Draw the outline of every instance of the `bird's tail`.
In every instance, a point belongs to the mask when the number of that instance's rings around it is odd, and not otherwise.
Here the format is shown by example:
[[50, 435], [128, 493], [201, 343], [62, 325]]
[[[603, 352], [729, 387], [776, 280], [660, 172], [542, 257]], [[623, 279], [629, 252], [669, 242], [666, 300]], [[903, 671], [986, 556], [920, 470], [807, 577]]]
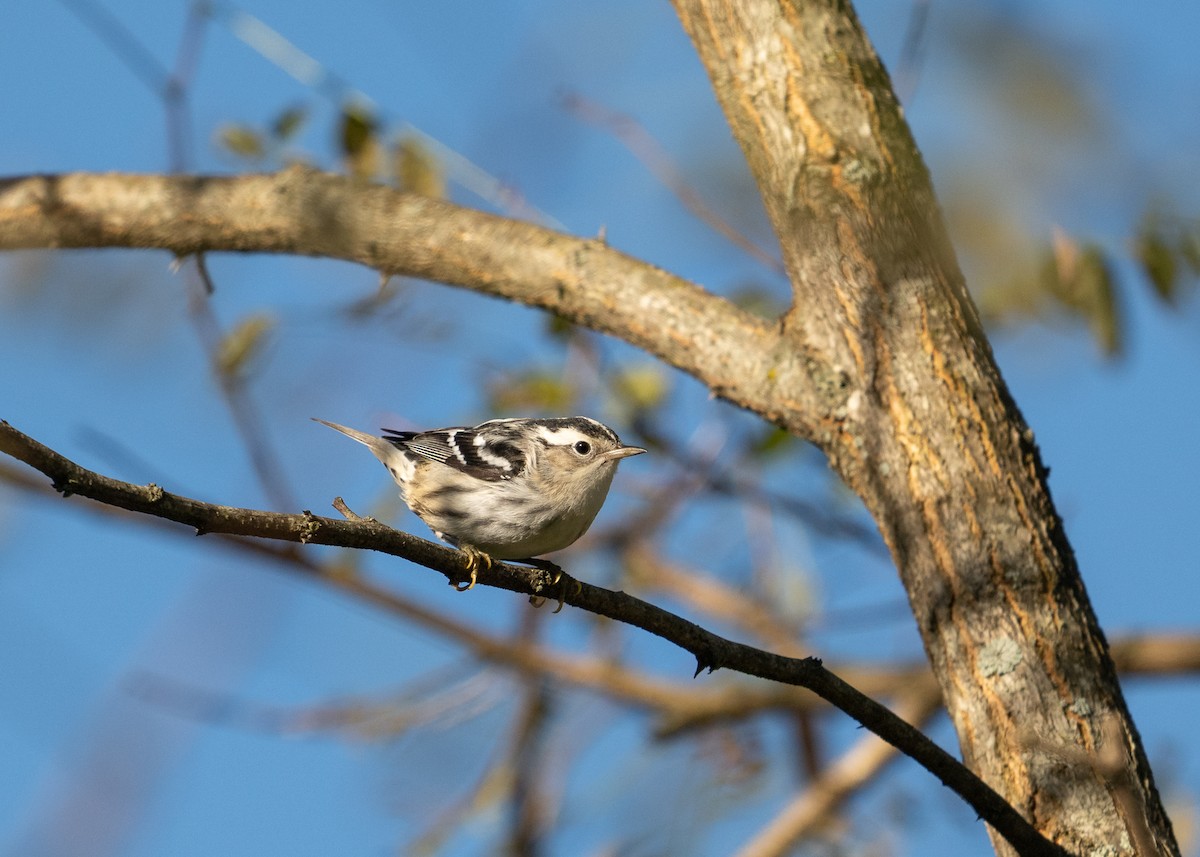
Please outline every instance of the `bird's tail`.
[[373, 449], [382, 443], [381, 438], [368, 434], [364, 432], [318, 418], [311, 418], [315, 421], [331, 428]]
[[311, 418], [367, 446], [376, 458], [386, 466], [403, 491], [407, 482], [412, 477], [413, 463], [401, 450], [386, 439], [317, 418]]

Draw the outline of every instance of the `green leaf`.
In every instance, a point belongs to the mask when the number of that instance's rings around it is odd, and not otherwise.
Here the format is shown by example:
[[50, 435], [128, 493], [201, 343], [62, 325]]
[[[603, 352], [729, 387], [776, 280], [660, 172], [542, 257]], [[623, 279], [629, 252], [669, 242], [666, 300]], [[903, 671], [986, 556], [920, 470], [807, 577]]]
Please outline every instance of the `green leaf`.
[[1096, 245], [1089, 245], [1081, 261], [1079, 274], [1081, 291], [1089, 295], [1089, 304], [1086, 313], [1094, 335], [1106, 355], [1112, 357], [1120, 356], [1123, 350], [1123, 325], [1118, 304], [1110, 265], [1101, 250]]
[[665, 401], [670, 389], [669, 379], [657, 364], [648, 363], [623, 369], [611, 379], [611, 387], [622, 403], [636, 411], [645, 411], [660, 406]]
[[349, 157], [354, 157], [362, 153], [377, 132], [376, 120], [369, 110], [359, 105], [350, 104], [343, 108], [340, 119], [340, 146], [342, 154]]
[[563, 316], [557, 313], [549, 312], [546, 316], [545, 328], [548, 335], [555, 340], [565, 340], [569, 339], [577, 333], [579, 329], [577, 325]]
[[1110, 264], [1102, 248], [1093, 243], [1080, 244], [1073, 238], [1061, 232], [1054, 235], [1053, 250], [1043, 266], [1042, 279], [1044, 289], [1062, 304], [1087, 321], [1097, 342], [1107, 356], [1117, 356], [1123, 351], [1123, 319], [1121, 318]]
[[1189, 231], [1185, 231], [1180, 235], [1178, 245], [1178, 254], [1180, 259], [1187, 267], [1193, 277], [1200, 276], [1200, 226]]
[[753, 457], [764, 457], [788, 449], [796, 438], [785, 430], [776, 426], [768, 425], [761, 435], [751, 441], [747, 449], [748, 453]]
[[489, 387], [489, 405], [492, 412], [502, 414], [546, 413], [559, 414], [569, 411], [573, 406], [575, 399], [575, 391], [560, 375], [538, 370], [533, 370]]
[[441, 164], [429, 151], [419, 138], [409, 135], [397, 141], [394, 151], [394, 171], [397, 185], [400, 190], [438, 199], [445, 197], [446, 187], [444, 171]]
[[258, 313], [246, 317], [224, 336], [217, 349], [215, 361], [217, 372], [223, 377], [237, 379], [246, 375], [252, 362], [261, 354], [267, 340], [268, 335], [274, 328], [276, 323], [273, 317], [264, 313]]
[[1169, 304], [1173, 303], [1177, 293], [1178, 273], [1177, 261], [1171, 247], [1158, 230], [1152, 227], [1147, 229], [1137, 238], [1136, 253], [1144, 274], [1150, 282], [1159, 298]]
[[364, 179], [371, 179], [379, 172], [380, 160], [380, 146], [376, 119], [369, 109], [361, 105], [349, 104], [344, 106], [340, 117], [339, 138], [340, 150], [348, 170], [353, 176]]
[[295, 106], [282, 111], [271, 124], [271, 135], [280, 142], [285, 142], [296, 134], [306, 123], [308, 116], [308, 109], [303, 106]]
[[217, 136], [218, 145], [236, 156], [248, 159], [258, 159], [264, 156], [266, 149], [262, 136], [259, 132], [246, 125], [236, 124], [230, 124], [221, 127], [218, 131]]

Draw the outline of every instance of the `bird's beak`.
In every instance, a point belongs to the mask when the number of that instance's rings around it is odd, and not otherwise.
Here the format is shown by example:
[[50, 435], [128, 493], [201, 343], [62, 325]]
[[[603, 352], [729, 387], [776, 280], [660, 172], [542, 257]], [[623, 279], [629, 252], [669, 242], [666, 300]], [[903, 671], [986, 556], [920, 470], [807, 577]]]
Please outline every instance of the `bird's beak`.
[[647, 449], [630, 446], [622, 446], [622, 447], [606, 452], [603, 456], [606, 460], [615, 461], [639, 454], [645, 453]]

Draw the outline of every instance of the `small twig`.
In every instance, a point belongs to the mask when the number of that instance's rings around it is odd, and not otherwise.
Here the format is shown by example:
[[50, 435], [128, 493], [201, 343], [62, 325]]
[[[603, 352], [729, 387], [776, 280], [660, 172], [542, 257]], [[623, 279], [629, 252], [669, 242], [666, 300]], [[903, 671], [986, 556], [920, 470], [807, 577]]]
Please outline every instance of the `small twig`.
[[908, 106], [910, 101], [915, 94], [923, 64], [930, 10], [930, 0], [913, 0], [895, 77], [895, 91], [901, 102]]
[[453, 719], [474, 716], [482, 709], [493, 707], [504, 695], [498, 691], [490, 691], [487, 682], [495, 682], [472, 661], [463, 661], [459, 666], [444, 665], [435, 671], [419, 678], [401, 691], [392, 694], [384, 701], [354, 698], [311, 706], [286, 706], [267, 704], [247, 699], [225, 691], [215, 691], [168, 676], [146, 671], [135, 673], [124, 684], [125, 691], [136, 698], [181, 718], [243, 730], [283, 735], [338, 732], [362, 740], [376, 740], [433, 723], [443, 728]]
[[63, 6], [79, 20], [148, 89], [161, 97], [166, 89], [170, 74], [168, 70], [157, 58], [129, 29], [119, 18], [107, 10], [102, 4], [88, 0], [60, 0]]
[[358, 522], [369, 520], [374, 521], [371, 518], [365, 519], [350, 509], [341, 496], [336, 496], [331, 505], [348, 520]]
[[213, 310], [210, 299], [215, 290], [214, 282], [208, 269], [205, 253], [197, 253], [189, 257], [190, 265], [184, 267], [191, 292], [189, 303], [189, 315], [196, 335], [208, 359], [211, 371], [245, 449], [256, 477], [270, 504], [280, 509], [295, 505], [291, 492], [284, 479], [280, 459], [270, 444], [252, 399], [234, 376], [219, 367], [217, 356], [225, 335]]
[[617, 138], [657, 179], [673, 193], [693, 215], [746, 253], [777, 274], [785, 274], [784, 266], [781, 261], [741, 232], [705, 203], [699, 194], [686, 180], [659, 143], [631, 116], [605, 107], [578, 94], [567, 94], [563, 99], [564, 106], [580, 119], [602, 127]]

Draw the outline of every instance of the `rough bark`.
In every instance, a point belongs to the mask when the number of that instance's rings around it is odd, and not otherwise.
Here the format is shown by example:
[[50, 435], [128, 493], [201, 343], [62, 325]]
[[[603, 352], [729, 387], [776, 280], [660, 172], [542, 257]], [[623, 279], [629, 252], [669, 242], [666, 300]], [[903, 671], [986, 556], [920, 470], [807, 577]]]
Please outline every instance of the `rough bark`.
[[[714, 89], [759, 185], [782, 248], [795, 296], [783, 328], [796, 353], [808, 355], [838, 383], [816, 435], [838, 473], [866, 503], [893, 553], [967, 762], [1051, 838], [1079, 854], [1178, 853], [1103, 637], [1048, 490], [1037, 447], [1000, 376], [948, 244], [928, 176], [883, 69], [848, 5], [836, 2], [676, 0], [677, 10], [710, 74]], [[1118, 772], [1111, 763], [1115, 748], [1123, 761]], [[998, 852], [1009, 853], [1007, 845], [993, 836]]]

